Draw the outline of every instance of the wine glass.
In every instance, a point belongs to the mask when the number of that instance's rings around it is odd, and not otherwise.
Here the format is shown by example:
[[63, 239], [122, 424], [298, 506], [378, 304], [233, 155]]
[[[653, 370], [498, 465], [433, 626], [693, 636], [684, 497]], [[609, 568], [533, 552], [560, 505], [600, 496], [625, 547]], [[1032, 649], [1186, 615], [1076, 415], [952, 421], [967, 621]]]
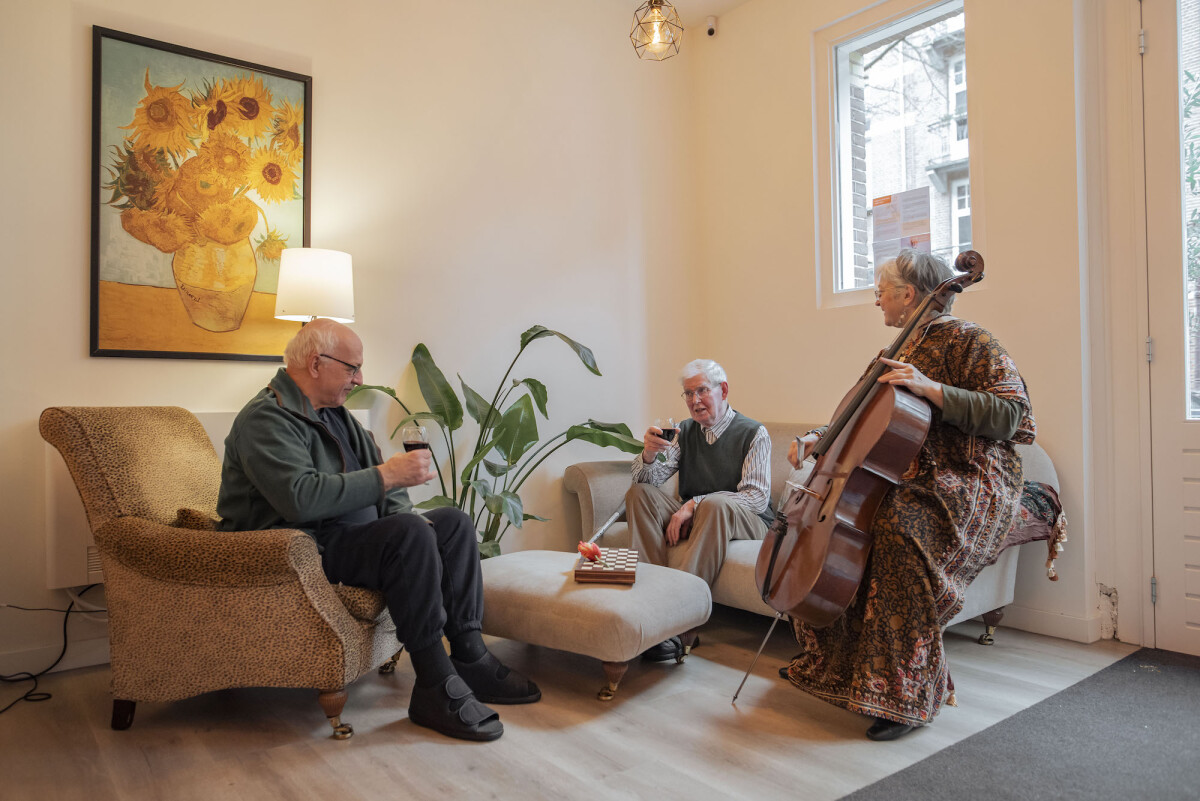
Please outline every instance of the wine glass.
[[673, 442], [677, 434], [678, 430], [677, 425], [671, 417], [667, 417], [665, 423], [661, 418], [655, 420], [655, 426], [659, 428], [662, 432], [660, 436], [669, 442]]
[[405, 451], [409, 452], [422, 449], [426, 450], [430, 449], [426, 427], [416, 422], [409, 422], [404, 425], [401, 430], [401, 442]]

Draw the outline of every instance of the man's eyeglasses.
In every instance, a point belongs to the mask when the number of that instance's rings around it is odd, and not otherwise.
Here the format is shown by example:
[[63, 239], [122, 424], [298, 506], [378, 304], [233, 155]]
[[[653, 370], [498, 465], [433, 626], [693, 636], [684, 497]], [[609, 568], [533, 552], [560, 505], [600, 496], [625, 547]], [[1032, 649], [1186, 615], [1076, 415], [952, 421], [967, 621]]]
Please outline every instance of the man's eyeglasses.
[[681, 397], [687, 402], [691, 402], [693, 398], [698, 397], [702, 400], [704, 399], [709, 395], [713, 388], [709, 386], [702, 386], [694, 390], [686, 390], [681, 393]]
[[330, 359], [343, 365], [349, 370], [349, 376], [352, 378], [361, 372], [362, 365], [356, 365], [326, 354], [320, 353], [319, 356]]

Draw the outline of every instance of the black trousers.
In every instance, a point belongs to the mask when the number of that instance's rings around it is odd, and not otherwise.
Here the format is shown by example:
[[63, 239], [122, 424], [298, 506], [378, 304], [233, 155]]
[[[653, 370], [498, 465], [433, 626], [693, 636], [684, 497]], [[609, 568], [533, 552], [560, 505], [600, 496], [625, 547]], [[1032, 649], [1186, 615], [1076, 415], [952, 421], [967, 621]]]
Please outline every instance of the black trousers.
[[446, 507], [427, 511], [424, 516], [411, 513], [394, 514], [374, 521], [323, 529], [318, 535], [325, 574], [330, 581], [382, 591], [400, 641], [412, 652], [433, 645], [445, 635], [451, 638], [465, 631], [481, 629], [483, 598], [481, 569], [472, 519], [458, 509]]

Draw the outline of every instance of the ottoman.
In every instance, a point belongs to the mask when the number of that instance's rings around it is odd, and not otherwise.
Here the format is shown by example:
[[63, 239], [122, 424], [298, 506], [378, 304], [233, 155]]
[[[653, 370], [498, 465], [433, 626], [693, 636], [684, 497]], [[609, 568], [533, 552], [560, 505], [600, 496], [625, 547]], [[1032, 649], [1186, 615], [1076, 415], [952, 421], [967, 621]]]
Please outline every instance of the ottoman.
[[634, 585], [576, 583], [573, 570], [579, 557], [573, 553], [532, 550], [506, 554], [483, 560], [484, 607], [483, 630], [485, 634], [590, 656], [602, 661], [607, 683], [597, 695], [602, 700], [612, 700], [631, 660], [661, 641], [682, 633], [685, 644], [692, 641], [695, 630], [709, 619], [712, 601], [708, 584], [692, 574], [652, 564], [639, 564]]

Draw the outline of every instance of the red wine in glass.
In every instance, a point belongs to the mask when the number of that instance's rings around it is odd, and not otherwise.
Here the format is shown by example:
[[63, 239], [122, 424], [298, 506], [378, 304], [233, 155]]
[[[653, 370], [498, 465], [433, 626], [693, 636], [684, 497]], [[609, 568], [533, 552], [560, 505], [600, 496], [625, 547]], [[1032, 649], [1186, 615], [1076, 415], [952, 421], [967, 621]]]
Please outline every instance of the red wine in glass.
[[410, 452], [416, 450], [426, 450], [430, 449], [429, 443], [422, 441], [403, 441], [403, 447], [406, 452]]
[[662, 429], [661, 437], [669, 442], [673, 441], [677, 433], [677, 428], [671, 427]]

